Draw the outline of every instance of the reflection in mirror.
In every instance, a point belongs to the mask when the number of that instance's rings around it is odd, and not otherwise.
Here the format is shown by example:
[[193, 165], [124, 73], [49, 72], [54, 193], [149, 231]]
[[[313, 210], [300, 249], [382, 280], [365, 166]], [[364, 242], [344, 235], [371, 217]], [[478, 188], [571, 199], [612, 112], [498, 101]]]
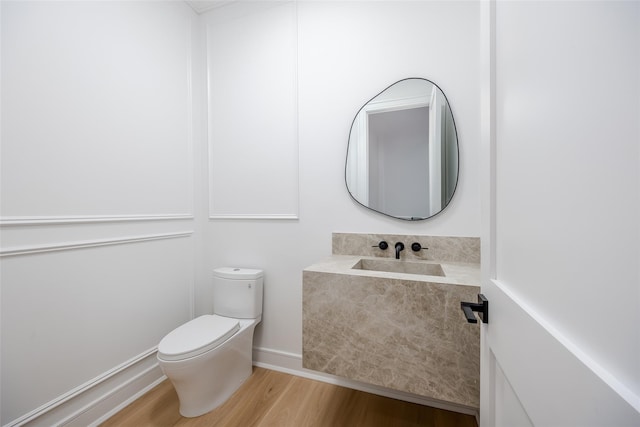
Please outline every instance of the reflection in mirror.
[[386, 215], [405, 220], [420, 220], [429, 218], [441, 212], [450, 202], [456, 189], [459, 168], [457, 135], [452, 113], [446, 97], [439, 87], [428, 80], [420, 78], [408, 78], [393, 84], [365, 104], [354, 118], [349, 137], [345, 174], [347, 188], [354, 200], [366, 207]]

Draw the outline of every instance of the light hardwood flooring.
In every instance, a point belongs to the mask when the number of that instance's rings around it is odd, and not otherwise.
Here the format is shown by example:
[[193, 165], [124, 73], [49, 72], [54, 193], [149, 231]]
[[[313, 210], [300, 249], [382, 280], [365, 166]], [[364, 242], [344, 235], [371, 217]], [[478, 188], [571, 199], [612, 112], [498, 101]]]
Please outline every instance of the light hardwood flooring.
[[177, 396], [171, 384], [165, 381], [102, 424], [103, 427], [118, 426], [167, 426], [199, 427], [210, 426], [243, 427], [369, 427], [388, 426], [400, 427], [411, 426], [434, 427], [477, 427], [475, 417], [392, 399], [266, 369], [254, 367], [254, 373], [229, 400], [212, 412], [196, 418], [183, 418], [179, 413]]

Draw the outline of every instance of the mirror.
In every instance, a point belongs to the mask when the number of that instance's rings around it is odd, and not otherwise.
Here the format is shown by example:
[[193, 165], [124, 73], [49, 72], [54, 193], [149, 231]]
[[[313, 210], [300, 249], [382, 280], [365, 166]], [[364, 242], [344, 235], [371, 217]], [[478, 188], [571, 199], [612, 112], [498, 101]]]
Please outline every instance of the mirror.
[[421, 78], [407, 78], [392, 84], [365, 104], [354, 117], [349, 136], [345, 173], [346, 186], [353, 199], [365, 207], [389, 216], [410, 221], [426, 219], [438, 214], [450, 203], [456, 188], [459, 173], [458, 144], [456, 129], [450, 106], [442, 90], [431, 81]]

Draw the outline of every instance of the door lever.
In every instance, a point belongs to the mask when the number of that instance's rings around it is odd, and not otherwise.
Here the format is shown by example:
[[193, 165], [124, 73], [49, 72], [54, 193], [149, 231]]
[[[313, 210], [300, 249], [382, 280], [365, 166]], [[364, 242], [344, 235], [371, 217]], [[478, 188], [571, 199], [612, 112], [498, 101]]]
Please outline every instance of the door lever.
[[477, 323], [477, 320], [473, 312], [478, 312], [478, 316], [482, 321], [484, 323], [488, 323], [488, 301], [486, 297], [482, 294], [478, 294], [478, 303], [465, 302], [461, 302], [461, 308], [463, 311], [466, 318], [469, 323]]

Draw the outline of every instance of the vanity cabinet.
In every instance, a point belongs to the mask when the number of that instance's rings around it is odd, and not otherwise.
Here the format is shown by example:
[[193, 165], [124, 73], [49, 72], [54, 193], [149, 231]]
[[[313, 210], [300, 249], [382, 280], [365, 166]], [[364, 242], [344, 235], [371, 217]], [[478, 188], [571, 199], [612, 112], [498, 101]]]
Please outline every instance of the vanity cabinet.
[[460, 307], [460, 301], [474, 301], [480, 291], [478, 280], [479, 264], [450, 261], [441, 263], [445, 276], [432, 276], [391, 272], [361, 270], [362, 256], [334, 254], [331, 258], [303, 270], [303, 367], [309, 369], [469, 408], [479, 409], [479, 392], [480, 332], [478, 324], [468, 324]]

